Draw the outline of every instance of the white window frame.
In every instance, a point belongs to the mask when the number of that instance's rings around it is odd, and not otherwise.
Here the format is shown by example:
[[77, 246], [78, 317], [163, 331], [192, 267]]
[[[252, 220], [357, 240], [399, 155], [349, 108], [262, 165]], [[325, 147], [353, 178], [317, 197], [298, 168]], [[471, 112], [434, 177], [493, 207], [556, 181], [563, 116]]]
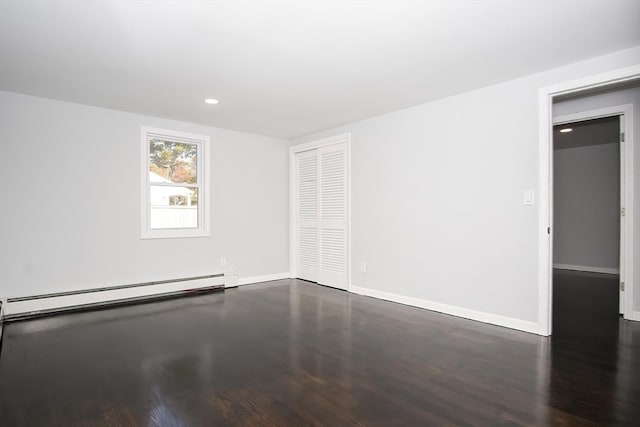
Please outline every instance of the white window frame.
[[[141, 126], [141, 239], [206, 237], [210, 235], [210, 197], [209, 193], [210, 173], [210, 158], [209, 154], [210, 144], [210, 136], [194, 134], [145, 126]], [[197, 145], [197, 182], [195, 186], [198, 190], [198, 228], [178, 228], [152, 229], [150, 221], [150, 188], [151, 184], [149, 180], [149, 137], [164, 139], [171, 141], [184, 142]]]

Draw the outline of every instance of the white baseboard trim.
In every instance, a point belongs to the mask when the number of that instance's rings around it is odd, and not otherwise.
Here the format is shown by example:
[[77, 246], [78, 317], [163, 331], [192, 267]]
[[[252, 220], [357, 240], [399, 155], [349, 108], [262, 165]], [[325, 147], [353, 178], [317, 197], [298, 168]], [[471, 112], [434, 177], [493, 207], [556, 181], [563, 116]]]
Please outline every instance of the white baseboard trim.
[[589, 266], [574, 265], [562, 264], [555, 264], [554, 262], [553, 267], [555, 269], [590, 272], [609, 274], [619, 274], [619, 269], [617, 268], [595, 267]]
[[640, 311], [633, 311], [626, 319], [626, 320], [639, 321], [640, 321]]
[[421, 308], [455, 316], [527, 332], [535, 334], [539, 334], [538, 323], [517, 319], [463, 308], [416, 298], [391, 293], [355, 286], [351, 286], [350, 291], [354, 293], [385, 300]]
[[243, 278], [239, 278], [238, 283], [239, 286], [257, 283], [272, 281], [285, 279], [289, 279], [291, 273], [287, 272], [285, 273], [281, 273], [266, 275], [247, 277]]

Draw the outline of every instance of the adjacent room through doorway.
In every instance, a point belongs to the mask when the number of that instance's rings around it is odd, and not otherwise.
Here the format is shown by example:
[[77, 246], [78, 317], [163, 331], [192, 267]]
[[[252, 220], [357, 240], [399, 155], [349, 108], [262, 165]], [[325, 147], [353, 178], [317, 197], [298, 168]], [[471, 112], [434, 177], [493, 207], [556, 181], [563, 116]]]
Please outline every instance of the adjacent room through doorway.
[[554, 218], [553, 253], [554, 281], [553, 306], [553, 331], [556, 336], [572, 335], [587, 331], [591, 334], [595, 331], [607, 331], [617, 327], [618, 317], [622, 310], [619, 293], [620, 274], [621, 210], [621, 157], [620, 130], [621, 116], [615, 115], [555, 125], [553, 133], [553, 196]]

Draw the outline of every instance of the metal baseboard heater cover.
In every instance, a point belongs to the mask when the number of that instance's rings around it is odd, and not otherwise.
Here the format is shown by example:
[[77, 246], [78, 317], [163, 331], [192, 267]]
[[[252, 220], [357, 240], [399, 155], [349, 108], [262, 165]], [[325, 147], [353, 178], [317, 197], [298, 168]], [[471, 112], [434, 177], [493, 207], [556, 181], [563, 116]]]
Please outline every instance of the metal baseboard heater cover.
[[12, 321], [64, 312], [94, 309], [115, 305], [129, 304], [153, 299], [168, 298], [225, 289], [225, 274], [208, 275], [114, 286], [45, 294], [21, 297], [15, 297], [7, 299], [4, 321]]
[[1, 347], [2, 336], [3, 330], [3, 324], [4, 312], [3, 303], [4, 302], [0, 301], [0, 349]]

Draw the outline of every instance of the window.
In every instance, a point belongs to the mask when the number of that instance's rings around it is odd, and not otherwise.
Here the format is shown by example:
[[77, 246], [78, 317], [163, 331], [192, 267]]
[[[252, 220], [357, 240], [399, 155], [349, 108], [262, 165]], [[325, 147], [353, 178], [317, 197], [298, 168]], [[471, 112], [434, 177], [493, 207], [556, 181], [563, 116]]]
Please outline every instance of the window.
[[142, 195], [141, 238], [201, 237], [209, 235], [209, 202], [208, 198], [209, 168], [208, 146], [210, 141], [208, 136], [191, 134], [147, 127], [142, 127]]

